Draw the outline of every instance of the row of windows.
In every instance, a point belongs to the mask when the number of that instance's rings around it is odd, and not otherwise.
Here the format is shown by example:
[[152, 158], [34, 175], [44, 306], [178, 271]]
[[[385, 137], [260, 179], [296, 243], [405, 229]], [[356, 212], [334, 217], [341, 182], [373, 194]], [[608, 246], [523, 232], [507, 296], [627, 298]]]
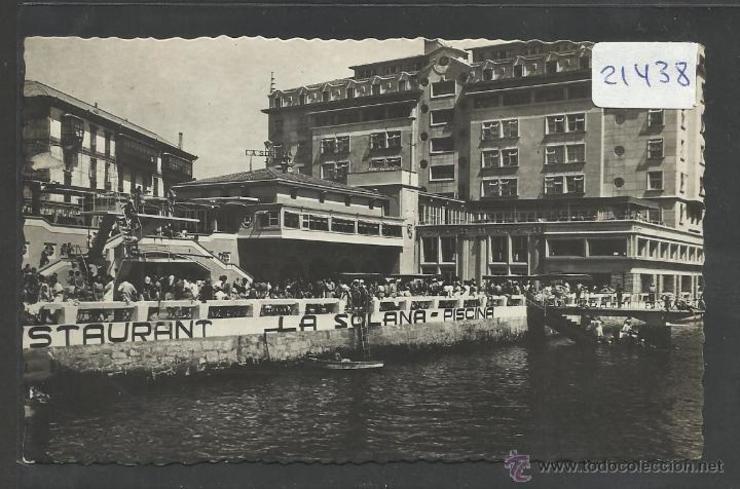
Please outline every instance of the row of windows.
[[[548, 145], [545, 149], [545, 164], [549, 165], [573, 163], [581, 163], [585, 162], [585, 144], [581, 143], [576, 144]], [[486, 150], [481, 152], [481, 165], [483, 169], [496, 168], [500, 168], [517, 167], [519, 162], [518, 148], [503, 148]]]
[[585, 144], [579, 143], [580, 144], [548, 145], [545, 149], [545, 164], [549, 165], [569, 163], [581, 163], [585, 162]]
[[[545, 152], [545, 165], [576, 164], [585, 162], [585, 144], [579, 144], [551, 145], [547, 146]], [[519, 160], [518, 148], [503, 148], [481, 151], [481, 165], [483, 169], [502, 168], [518, 168]], [[346, 183], [349, 170], [349, 161], [324, 162], [321, 167], [321, 178], [338, 182]], [[567, 182], [561, 181], [563, 177], [549, 177], [545, 180], [552, 183], [546, 186], [546, 193], [582, 193], [582, 182], [578, 186], [575, 180], [570, 186]], [[393, 156], [382, 158], [372, 158], [369, 163], [369, 171], [385, 171], [401, 169], [401, 156]], [[455, 180], [455, 171], [453, 163], [446, 165], [435, 165], [430, 167], [430, 180], [434, 181], [449, 180]], [[647, 176], [647, 190], [663, 190], [663, 171], [648, 171]], [[686, 174], [681, 174], [681, 192], [685, 191]], [[703, 179], [700, 179], [700, 194], [703, 193]], [[649, 157], [655, 158], [655, 150], [651, 155], [649, 149]]]
[[[582, 195], [585, 191], [585, 179], [584, 175], [579, 174], [577, 175], [558, 175], [545, 177], [544, 182], [544, 191], [546, 195], [562, 195], [569, 194]], [[496, 179], [486, 179], [481, 182], [481, 197], [516, 197], [518, 194], [518, 178], [498, 178]]]
[[502, 223], [529, 222], [596, 221], [631, 220], [644, 220], [657, 223], [662, 221], [661, 209], [649, 209], [646, 214], [614, 208], [599, 209], [590, 207], [573, 207], [561, 208], [550, 206], [546, 209], [528, 210], [481, 211], [471, 215], [471, 221], [484, 223], [489, 222]]
[[[379, 82], [381, 81], [376, 81], [371, 84], [369, 93], [360, 93], [360, 95], [371, 96], [377, 96], [388, 92], [387, 86]], [[321, 94], [320, 102], [328, 102], [342, 98], [336, 96], [336, 92], [333, 93], [328, 90], [323, 90]], [[410, 90], [410, 82], [406, 79], [401, 79], [397, 81], [396, 88], [399, 93]], [[350, 86], [345, 88], [344, 93], [346, 99], [353, 99], [359, 94], [354, 87]], [[280, 109], [283, 105], [283, 97], [277, 95], [273, 97], [273, 106]], [[308, 100], [306, 92], [298, 94], [298, 105], [305, 105]]]
[[350, 136], [339, 136], [334, 138], [323, 138], [321, 142], [320, 150], [321, 154], [331, 154], [340, 153], [338, 154], [347, 153], [350, 151]]
[[[547, 116], [545, 119], [545, 128], [546, 134], [560, 134], [585, 131], [585, 113], [575, 113], [573, 114], [563, 114]], [[505, 138], [515, 138], [519, 137], [519, 125], [517, 119], [506, 119], [504, 120], [495, 120], [483, 121], [481, 124], [481, 140], [486, 141]]]
[[375, 132], [370, 134], [370, 150], [401, 148], [401, 131], [385, 131], [383, 132]]
[[702, 263], [703, 259], [703, 248], [675, 243], [639, 238], [637, 239], [637, 256], [644, 257], [667, 259]]
[[582, 195], [585, 191], [585, 180], [584, 175], [561, 175], [557, 176], [551, 176], [545, 177], [545, 194], [548, 195], [571, 194]]
[[506, 120], [497, 120], [485, 121], [481, 123], [481, 140], [489, 140], [505, 138], [516, 138], [519, 136], [518, 125], [518, 119], [508, 119]]
[[484, 180], [481, 184], [481, 197], [515, 197], [518, 195], [517, 182], [517, 178], [508, 178], [504, 179], [500, 179]]
[[482, 168], [495, 168], [518, 167], [518, 148], [501, 148], [503, 149], [486, 150], [481, 153], [481, 164]]
[[[284, 226], [288, 228], [327, 231], [373, 236], [402, 237], [402, 227], [399, 225], [387, 224], [360, 220], [356, 221], [348, 219], [309, 214], [300, 214], [286, 211], [284, 214]], [[271, 226], [275, 226], [279, 225], [279, 211], [272, 211], [267, 214], [271, 217], [268, 222]]]
[[380, 69], [380, 67], [370, 68], [366, 68], [356, 71], [356, 76], [361, 79], [364, 78], [369, 78], [376, 75], [388, 75], [404, 71], [407, 72], [413, 72], [421, 70], [423, 66], [422, 61], [415, 61], [417, 62], [410, 63], [387, 65]]
[[[575, 175], [557, 175], [544, 177], [544, 190], [546, 195], [571, 194], [583, 194], [585, 191], [585, 182], [584, 175], [579, 174]], [[481, 186], [481, 195], [484, 197], [490, 197], [494, 196], [503, 197], [512, 197], [517, 195], [517, 178], [500, 178], [498, 179], [487, 179], [482, 181]], [[663, 171], [649, 171], [647, 174], [647, 190], [663, 190]], [[452, 178], [454, 177], [454, 167], [452, 167]], [[445, 167], [432, 167], [432, 169], [439, 168]]]
[[347, 177], [349, 170], [349, 161], [338, 161], [334, 162], [326, 162], [321, 165], [321, 178], [327, 180], [343, 183], [347, 184]]
[[[514, 78], [521, 78], [540, 74], [540, 70], [536, 69], [530, 69], [530, 67], [523, 63], [521, 64], [515, 64], [512, 69], [511, 73]], [[492, 68], [485, 68], [482, 72], [482, 80], [489, 81], [495, 78], [500, 78], [504, 77], [506, 69], [504, 68], [496, 71]], [[545, 62], [544, 69], [544, 74], [554, 74], [563, 71], [564, 66], [556, 60]], [[583, 56], [579, 58], [578, 69], [585, 70], [590, 69], [590, 61], [588, 57]]]
[[425, 263], [455, 263], [457, 255], [456, 251], [457, 247], [456, 237], [430, 237], [422, 239], [422, 261]]
[[546, 119], [546, 134], [559, 134], [575, 132], [585, 132], [585, 113], [575, 113], [573, 114], [563, 114], [547, 116]]
[[[571, 144], [547, 145], [545, 148], [545, 165], [569, 164], [586, 163], [586, 145], [582, 143]], [[496, 149], [489, 149], [481, 151], [481, 164], [482, 168], [497, 168], [514, 167], [518, 166], [518, 148], [498, 148]], [[647, 158], [651, 160], [658, 160], [664, 158], [663, 147], [663, 139], [650, 139], [647, 143]]]
[[[388, 149], [396, 149], [401, 147], [401, 131], [383, 131], [371, 133], [369, 137], [369, 146], [371, 150]], [[350, 136], [340, 136], [322, 139], [320, 149], [321, 154], [345, 154], [351, 152], [350, 140]]]
[[369, 169], [372, 171], [385, 171], [396, 170], [401, 169], [401, 163], [402, 161], [400, 155], [395, 157], [379, 158], [372, 158], [369, 163]]
[[489, 108], [503, 106], [520, 105], [524, 105], [532, 103], [550, 102], [569, 99], [591, 99], [591, 88], [590, 84], [575, 84], [564, 87], [549, 87], [531, 90], [515, 90], [506, 92], [502, 94], [489, 94], [476, 96], [473, 103], [474, 108]]

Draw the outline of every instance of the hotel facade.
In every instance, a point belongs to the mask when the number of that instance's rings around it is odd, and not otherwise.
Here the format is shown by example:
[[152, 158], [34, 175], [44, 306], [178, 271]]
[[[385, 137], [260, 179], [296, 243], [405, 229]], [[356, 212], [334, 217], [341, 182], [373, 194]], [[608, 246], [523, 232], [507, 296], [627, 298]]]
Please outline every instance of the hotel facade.
[[695, 294], [701, 288], [703, 195], [703, 53], [697, 58], [699, 104], [692, 110], [630, 110], [598, 108], [591, 102], [591, 42], [512, 42], [461, 50], [436, 41], [425, 41], [424, 54], [351, 67], [353, 77], [271, 92], [267, 110], [270, 142], [278, 153], [289, 156], [297, 173], [381, 193], [406, 205], [390, 212], [413, 226], [413, 259], [399, 260], [393, 272], [428, 272], [479, 280], [488, 275], [526, 275], [557, 272], [589, 273], [599, 283], [620, 284], [627, 290], [638, 294], [654, 283], [660, 291]]

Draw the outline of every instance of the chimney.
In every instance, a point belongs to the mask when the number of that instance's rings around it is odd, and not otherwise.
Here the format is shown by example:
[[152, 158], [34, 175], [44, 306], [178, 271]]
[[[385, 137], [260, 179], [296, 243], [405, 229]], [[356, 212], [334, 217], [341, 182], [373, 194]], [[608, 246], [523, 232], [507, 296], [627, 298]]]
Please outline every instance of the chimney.
[[178, 135], [178, 148], [181, 149], [183, 148], [183, 132], [179, 132]]
[[94, 102], [94, 107], [97, 108], [98, 108], [98, 102]]

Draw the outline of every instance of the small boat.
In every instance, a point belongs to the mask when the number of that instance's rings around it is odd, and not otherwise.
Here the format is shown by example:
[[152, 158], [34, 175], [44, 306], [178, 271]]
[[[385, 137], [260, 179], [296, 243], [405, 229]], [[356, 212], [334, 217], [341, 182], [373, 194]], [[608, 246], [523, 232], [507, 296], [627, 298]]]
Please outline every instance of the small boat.
[[330, 370], [352, 370], [375, 369], [382, 368], [385, 362], [377, 360], [355, 361], [349, 359], [335, 360], [327, 360], [312, 358], [310, 359], [317, 367]]

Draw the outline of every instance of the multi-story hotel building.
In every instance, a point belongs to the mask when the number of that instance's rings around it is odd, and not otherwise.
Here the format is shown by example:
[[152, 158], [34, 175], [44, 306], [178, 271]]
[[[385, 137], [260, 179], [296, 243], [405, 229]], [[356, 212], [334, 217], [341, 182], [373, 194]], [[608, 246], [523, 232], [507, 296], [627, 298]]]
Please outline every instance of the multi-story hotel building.
[[487, 275], [526, 275], [553, 272], [590, 273], [598, 283], [620, 284], [633, 293], [644, 291], [653, 283], [662, 291], [696, 293], [701, 284], [703, 193], [703, 53], [697, 58], [698, 105], [692, 110], [620, 110], [595, 107], [591, 99], [590, 42], [511, 42], [460, 50], [435, 41], [425, 41], [424, 54], [352, 67], [354, 77], [272, 92], [269, 96], [269, 138], [277, 151], [292, 157], [296, 172], [375, 191], [400, 204], [388, 211], [415, 228], [413, 255], [395, 262], [395, 271], [441, 273], [466, 279], [479, 279]]
[[71, 244], [85, 250], [85, 244], [96, 223], [94, 217], [84, 214], [85, 210], [93, 210], [97, 197], [103, 194], [131, 195], [139, 187], [149, 212], [158, 213], [170, 186], [192, 179], [192, 164], [197, 157], [182, 149], [182, 133], [178, 144], [171, 143], [160, 136], [127, 120], [40, 82], [26, 81], [24, 87], [23, 132], [24, 164], [22, 168], [26, 248], [23, 261], [37, 265], [43, 248], [52, 253], [50, 259], [58, 258], [63, 244]]

